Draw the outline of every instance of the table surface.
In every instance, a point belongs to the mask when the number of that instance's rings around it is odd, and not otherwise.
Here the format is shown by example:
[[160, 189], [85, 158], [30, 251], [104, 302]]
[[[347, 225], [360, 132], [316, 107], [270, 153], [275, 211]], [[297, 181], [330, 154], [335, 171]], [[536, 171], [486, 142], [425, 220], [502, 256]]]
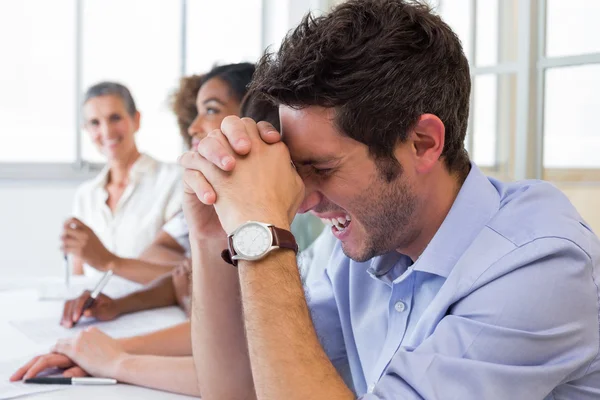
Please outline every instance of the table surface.
[[[47, 283], [56, 284], [56, 280], [35, 278], [30, 279], [16, 278], [14, 284], [3, 279], [2, 286], [0, 290], [0, 349], [0, 361], [21, 359], [25, 362], [33, 355], [47, 352], [52, 343], [36, 343], [28, 338], [10, 323], [10, 320], [36, 318], [48, 318], [55, 315], [58, 323], [62, 310], [63, 300], [38, 300], [40, 287]], [[190, 397], [120, 383], [116, 385], [104, 386], [71, 386], [64, 390], [30, 395], [22, 398], [38, 400], [47, 399], [84, 399], [88, 400], [125, 399], [144, 399], [148, 400], [171, 399], [192, 399]], [[182, 315], [182, 321], [186, 318]]]

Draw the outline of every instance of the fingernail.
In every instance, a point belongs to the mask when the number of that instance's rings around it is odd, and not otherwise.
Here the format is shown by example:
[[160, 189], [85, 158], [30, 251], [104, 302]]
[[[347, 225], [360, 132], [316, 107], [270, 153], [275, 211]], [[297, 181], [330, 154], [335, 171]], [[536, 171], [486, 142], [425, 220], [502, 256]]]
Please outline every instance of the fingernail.
[[234, 161], [232, 157], [230, 156], [226, 156], [222, 158], [221, 163], [223, 167], [226, 167]]
[[204, 201], [206, 202], [210, 201], [211, 195], [211, 193], [210, 192], [206, 192], [203, 196]]

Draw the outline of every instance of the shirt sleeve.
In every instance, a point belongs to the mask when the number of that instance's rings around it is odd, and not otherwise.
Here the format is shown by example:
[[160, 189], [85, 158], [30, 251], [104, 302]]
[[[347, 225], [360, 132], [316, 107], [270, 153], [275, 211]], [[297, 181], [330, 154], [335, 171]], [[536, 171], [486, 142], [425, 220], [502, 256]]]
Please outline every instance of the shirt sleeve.
[[180, 171], [177, 168], [175, 171], [175, 175], [173, 178], [173, 184], [171, 188], [171, 192], [168, 200], [165, 207], [164, 214], [164, 221], [170, 221], [177, 213], [181, 212], [182, 207], [183, 193], [182, 180]]
[[72, 216], [80, 220], [84, 220], [84, 207], [83, 205], [84, 201], [83, 196], [84, 198], [85, 188], [81, 185], [76, 191], [73, 202], [72, 211]]
[[[474, 281], [468, 295], [457, 300], [429, 337], [415, 348], [400, 348], [390, 362], [384, 374], [371, 392], [360, 398], [366, 400], [458, 399], [463, 400], [498, 399], [545, 399], [558, 385], [583, 376], [599, 349], [598, 314], [598, 292], [593, 277], [593, 264], [588, 254], [570, 241], [555, 238], [537, 240], [514, 250], [488, 269]], [[582, 395], [580, 400], [589, 398]]]
[[304, 283], [307, 302], [311, 315], [314, 327], [322, 347], [330, 360], [347, 385], [353, 390], [352, 377], [346, 352], [339, 314], [330, 278], [327, 273], [327, 267], [332, 260], [337, 240], [330, 232], [323, 232], [310, 247], [309, 256], [304, 260], [305, 264], [301, 266], [301, 272]]
[[188, 253], [191, 251], [190, 246], [189, 235], [189, 231], [184, 215], [182, 211], [177, 214], [163, 226], [162, 230], [168, 234]]

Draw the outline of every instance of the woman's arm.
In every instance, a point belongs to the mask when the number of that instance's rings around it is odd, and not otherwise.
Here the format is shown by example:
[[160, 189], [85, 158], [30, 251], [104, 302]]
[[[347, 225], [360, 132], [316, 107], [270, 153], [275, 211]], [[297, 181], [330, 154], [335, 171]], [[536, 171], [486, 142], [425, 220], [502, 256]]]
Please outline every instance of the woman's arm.
[[149, 355], [134, 355], [128, 354], [123, 357], [116, 370], [114, 378], [121, 382], [177, 393], [200, 397], [200, 393], [197, 382], [193, 359], [191, 356], [183, 357], [165, 357]]
[[72, 274], [75, 275], [82, 275], [84, 274], [83, 267], [84, 262], [83, 261], [80, 257], [72, 257]]
[[164, 329], [146, 334], [132, 337], [118, 339], [118, 341], [123, 348], [125, 352], [138, 355], [143, 354], [161, 356], [191, 356], [192, 352], [191, 341], [191, 326], [189, 321]]

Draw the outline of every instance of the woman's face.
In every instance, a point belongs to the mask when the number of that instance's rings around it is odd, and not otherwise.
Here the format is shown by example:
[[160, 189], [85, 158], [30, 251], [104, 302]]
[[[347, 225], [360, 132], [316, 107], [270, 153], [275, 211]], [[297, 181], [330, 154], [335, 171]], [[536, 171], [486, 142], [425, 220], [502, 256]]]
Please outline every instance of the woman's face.
[[138, 111], [134, 116], [129, 115], [122, 99], [116, 95], [103, 95], [92, 98], [83, 105], [84, 128], [90, 135], [92, 141], [98, 150], [110, 160], [126, 160], [131, 157], [132, 153], [137, 151], [134, 136], [140, 125], [140, 115]]
[[198, 93], [196, 104], [198, 115], [188, 129], [188, 133], [192, 139], [192, 150], [196, 150], [199, 142], [212, 131], [220, 128], [221, 123], [226, 116], [233, 115], [239, 115], [240, 111], [240, 102], [225, 81], [216, 77], [205, 82], [201, 87]]

